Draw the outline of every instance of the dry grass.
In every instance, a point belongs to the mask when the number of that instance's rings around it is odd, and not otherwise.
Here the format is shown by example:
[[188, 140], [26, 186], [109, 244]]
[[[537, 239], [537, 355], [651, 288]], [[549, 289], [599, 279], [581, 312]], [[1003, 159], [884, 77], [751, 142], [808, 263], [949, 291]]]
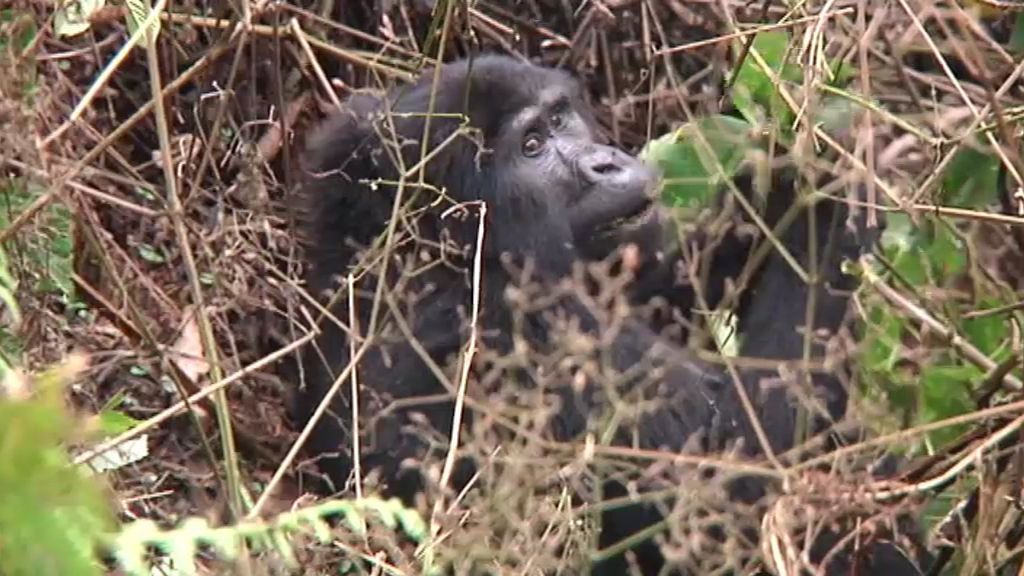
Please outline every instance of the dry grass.
[[[880, 278], [859, 297], [860, 312], [877, 303], [913, 328], [894, 372], [923, 373], [941, 351], [989, 376], [961, 383], [976, 393], [974, 408], [956, 417], [963, 438], [924, 455], [897, 490], [912, 494], [943, 487], [959, 502], [978, 500], [967, 530], [943, 533], [964, 555], [962, 573], [985, 573], [1020, 554], [1018, 473], [1020, 347], [1017, 308], [986, 310], [1020, 302], [1024, 201], [1010, 193], [1020, 185], [1021, 52], [1007, 52], [1014, 12], [985, 18], [965, 3], [913, 0], [804, 3], [790, 14], [777, 3], [637, 1], [490, 0], [456, 8], [451, 19], [433, 24], [424, 0], [275, 3], [186, 0], [169, 6], [157, 44], [130, 50], [100, 86], [96, 80], [128, 38], [123, 7], [111, 5], [95, 15], [87, 32], [70, 38], [54, 35], [52, 4], [15, 0], [1, 24], [5, 41], [0, 59], [0, 155], [6, 216], [0, 236], [12, 258], [26, 316], [16, 335], [23, 363], [39, 367], [76, 348], [90, 352], [93, 366], [74, 392], [76, 406], [98, 412], [114, 395], [124, 395], [123, 410], [147, 423], [151, 456], [108, 476], [124, 515], [172, 523], [189, 514], [221, 520], [246, 514], [238, 488], [281, 480], [261, 505], [264, 515], [301, 503], [308, 489], [298, 471], [316, 473], [310, 462], [284, 460], [298, 434], [285, 409], [290, 392], [276, 368], [308, 337], [313, 305], [303, 290], [291, 210], [306, 130], [354, 90], [407, 79], [436, 57], [441, 29], [449, 28], [445, 59], [483, 47], [573, 69], [584, 79], [602, 125], [617, 143], [632, 150], [692, 117], [720, 111], [722, 78], [737, 62], [729, 41], [750, 37], [758, 20], [793, 34], [790, 58], [804, 69], [804, 83], [781, 91], [781, 105], [805, 114], [828, 89], [825, 57], [857, 66], [853, 102], [873, 110], [836, 135], [802, 121], [794, 131], [837, 160], [815, 168], [867, 181], [872, 209], [907, 212], [916, 223], [929, 218], [953, 226], [969, 265], [960, 276], [915, 287]], [[452, 507], [441, 514], [442, 556], [460, 563], [487, 557], [501, 573], [537, 573], [571, 565], [592, 534], [569, 494], [593, 491], [596, 469], [650, 479], [676, 497], [668, 516], [664, 550], [704, 574], [722, 559], [705, 555], [698, 527], [715, 519], [706, 510], [730, 511], [729, 540], [742, 547], [746, 526], [784, 539], [792, 522], [829, 519], [828, 487], [847, 497], [854, 488], [864, 497], [851, 504], [885, 522], [898, 507], [851, 471], [879, 451], [894, 447], [921, 453], [923, 433], [950, 425], [892, 411], [868, 394], [856, 408], [890, 434], [833, 455], [834, 472], [824, 481], [805, 464], [792, 466], [793, 494], [775, 503], [765, 525], [743, 526], [745, 511], [723, 502], [717, 480], [672, 463], [674, 455], [550, 446], [532, 441], [541, 417], [499, 387], [485, 389], [491, 410], [523, 431], [512, 444], [491, 437], [492, 418], [476, 418], [463, 449], [501, 467], [484, 468], [474, 491], [446, 503]], [[956, 206], [957, 191], [944, 190], [943, 176], [967, 147], [1010, 167], [1007, 188]], [[957, 339], [963, 314], [998, 315], [1010, 328], [997, 360], [990, 348]], [[372, 553], [387, 549], [397, 570], [414, 574], [408, 550], [382, 539], [345, 544]], [[193, 405], [168, 412], [176, 402], [226, 378], [229, 382]], [[311, 571], [338, 553], [311, 548], [302, 552]], [[423, 464], [440, 476], [446, 443], [439, 440], [436, 460]], [[814, 495], [828, 505], [807, 508]], [[716, 478], [732, 472], [720, 461]], [[41, 282], [64, 278], [55, 289]]]

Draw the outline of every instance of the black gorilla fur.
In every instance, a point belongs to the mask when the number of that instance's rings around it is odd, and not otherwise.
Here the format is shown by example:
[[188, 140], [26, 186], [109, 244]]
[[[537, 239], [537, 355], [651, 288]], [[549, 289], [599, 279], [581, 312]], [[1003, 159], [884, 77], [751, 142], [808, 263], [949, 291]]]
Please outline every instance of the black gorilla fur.
[[[362, 445], [360, 456], [363, 474], [376, 470], [391, 493], [409, 501], [425, 487], [417, 469], [402, 462], [422, 457], [429, 444], [409, 426], [421, 413], [444, 438], [451, 432], [453, 406], [451, 394], [432, 370], [460, 352], [466, 340], [479, 209], [465, 205], [460, 217], [439, 215], [455, 204], [486, 202], [479, 323], [483, 345], [500, 353], [512, 351], [519, 333], [534, 350], [548, 351], [562, 346], [567, 324], [579, 333], [601, 336], [606, 317], [559, 282], [573, 274], [575, 265], [604, 259], [628, 242], [639, 248], [640, 261], [628, 294], [633, 303], [667, 302], [673, 313], [628, 316], [589, 353], [603, 354], [622, 398], [654, 400], [644, 413], [619, 420], [614, 444], [657, 450], [693, 450], [718, 453], [739, 440], [745, 454], [759, 456], [763, 451], [732, 380], [720, 367], [701, 362], [675, 340], [658, 333], [677, 316], [690, 317], [696, 304], [694, 287], [680, 276], [681, 250], [664, 250], [667, 222], [652, 197], [656, 176], [640, 162], [601, 142], [576, 84], [566, 73], [497, 56], [483, 56], [443, 66], [433, 99], [433, 73], [384, 97], [358, 94], [310, 140], [307, 168], [310, 176], [304, 190], [309, 290], [316, 296], [341, 294], [330, 310], [348, 326], [345, 277], [368, 245], [381, 238], [398, 215], [385, 281], [388, 290], [415, 295], [414, 303], [382, 303], [376, 323], [371, 317], [378, 273], [361, 275], [356, 286], [358, 334], [398, 322], [392, 313], [400, 307], [418, 347], [399, 331], [395, 338], [378, 335], [358, 362]], [[740, 355], [779, 360], [802, 359], [808, 286], [774, 250], [751, 281], [736, 309], [745, 338]], [[819, 286], [814, 329], [835, 334], [844, 320], [851, 280], [839, 271], [842, 258], [856, 258], [870, 243], [848, 227], [842, 202], [816, 205]], [[300, 413], [307, 421], [350, 360], [350, 336], [335, 321], [323, 320], [317, 346], [304, 356]], [[349, 384], [345, 382], [316, 427], [307, 448], [321, 456], [318, 464], [340, 490], [353, 472]], [[776, 454], [794, 446], [796, 402], [783, 386], [761, 386], [770, 371], [741, 370], [742, 384]], [[565, 383], [551, 388], [560, 407], [546, 429], [553, 440], [578, 442], [610, 404], [602, 389]], [[725, 294], [726, 279], [740, 275], [755, 241], [735, 228], [700, 259], [707, 273], [703, 296], [712, 310]], [[918, 574], [896, 545], [864, 535], [857, 551], [836, 555], [828, 573], [888, 574]], [[600, 541], [603, 549], [660, 519], [654, 508], [637, 505], [603, 513]], [[814, 393], [822, 400], [818, 429], [844, 415], [847, 394], [836, 376], [813, 374]], [[806, 270], [809, 266], [807, 210], [779, 238]], [[780, 175], [763, 217], [772, 227], [795, 201], [794, 182]], [[633, 548], [644, 574], [656, 574], [664, 561], [656, 545], [649, 540]], [[732, 483], [731, 496], [750, 503], [767, 489], [765, 480], [745, 479]], [[422, 187], [416, 173], [427, 111], [433, 109]], [[621, 554], [594, 569], [610, 574], [626, 573]], [[682, 244], [703, 249], [713, 244], [698, 233]], [[517, 294], [531, 305], [520, 311], [507, 300]], [[626, 495], [622, 486], [609, 482], [607, 495]], [[457, 134], [465, 118], [476, 135]], [[410, 407], [409, 398], [434, 397], [433, 401]], [[825, 347], [817, 342], [811, 352], [820, 359]], [[464, 471], [451, 482], [458, 487], [467, 480]], [[402, 266], [419, 266], [417, 274], [402, 273]], [[817, 545], [814, 557], [819, 561], [827, 548]], [[403, 211], [393, 211], [399, 189]], [[519, 281], [525, 269], [532, 290]], [[443, 252], [440, 265], [427, 263]], [[818, 540], [833, 545], [835, 536]], [[406, 399], [397, 409], [390, 401]]]

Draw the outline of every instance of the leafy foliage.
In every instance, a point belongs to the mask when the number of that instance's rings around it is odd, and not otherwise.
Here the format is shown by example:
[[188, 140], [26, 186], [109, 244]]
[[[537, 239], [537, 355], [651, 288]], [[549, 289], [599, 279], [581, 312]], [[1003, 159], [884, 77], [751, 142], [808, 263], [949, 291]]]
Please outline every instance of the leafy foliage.
[[[642, 152], [643, 157], [661, 170], [664, 178], [662, 201], [673, 207], [697, 208], [706, 206], [721, 187], [726, 178], [731, 177], [739, 166], [750, 143], [752, 126], [744, 120], [724, 115], [714, 115], [683, 126], [677, 130], [649, 142]], [[708, 147], [714, 157], [708, 157]]]
[[[785, 29], [760, 32], [753, 39], [750, 52], [735, 71], [733, 88], [730, 93], [732, 104], [747, 121], [755, 125], [773, 123], [781, 128], [792, 124], [796, 115], [780, 94], [779, 86], [791, 87], [803, 80], [803, 70], [792, 61], [793, 39]], [[831, 96], [825, 96], [817, 119], [838, 126], [849, 125], [842, 120], [849, 119], [849, 106], [844, 100]], [[829, 65], [829, 84], [838, 86], [847, 82], [855, 74], [855, 69], [838, 61], [831, 61]], [[739, 40], [732, 45], [737, 58], [742, 52], [743, 44]]]
[[72, 466], [61, 446], [72, 435], [74, 421], [65, 410], [63, 399], [64, 388], [85, 364], [80, 358], [72, 358], [68, 363], [32, 379], [31, 384], [14, 371], [8, 372], [4, 382], [5, 394], [0, 400], [0, 428], [4, 431], [0, 441], [0, 532], [0, 572], [12, 576], [42, 574], [85, 576], [101, 573], [93, 557], [93, 545], [96, 535], [112, 529], [113, 523], [103, 492], [81, 469]]
[[952, 205], [970, 207], [982, 207], [997, 201], [999, 160], [995, 154], [983, 152], [974, 147], [963, 147], [955, 156], [945, 172], [943, 201]]
[[[38, 292], [54, 293], [69, 303], [74, 292], [74, 287], [71, 279], [73, 250], [71, 213], [62, 203], [52, 202], [33, 221], [33, 233], [23, 235], [19, 244], [20, 249], [11, 253], [15, 260], [22, 260], [33, 265], [18, 267], [25, 272], [32, 271], [31, 285], [25, 287]], [[0, 183], [0, 229], [5, 228], [45, 191], [23, 179], [8, 179]]]
[[[734, 72], [731, 102], [742, 118], [720, 114], [695, 121], [648, 143], [642, 154], [662, 170], [666, 180], [661, 200], [675, 208], [696, 209], [707, 206], [725, 177], [732, 177], [749, 151], [755, 148], [758, 126], [775, 126], [776, 137], [787, 139], [794, 114], [779, 94], [779, 85], [791, 87], [802, 80], [803, 70], [790, 62], [793, 40], [785, 30], [761, 32], [754, 37], [750, 53]], [[903, 416], [904, 423], [927, 423], [968, 412], [975, 407], [971, 384], [984, 376], [982, 369], [963, 361], [945, 344], [935, 345], [921, 333], [915, 322], [883, 302], [873, 302], [869, 310], [861, 368], [866, 395], [882, 399]], [[970, 274], [966, 238], [946, 222], [924, 217], [917, 225], [904, 213], [891, 213], [883, 239], [883, 251], [892, 265], [893, 276], [906, 288], [951, 289]], [[997, 200], [999, 160], [995, 155], [970, 146], [961, 148], [942, 176], [943, 202], [957, 206], [983, 208]], [[953, 328], [997, 362], [1009, 353], [1004, 344], [1009, 335], [1005, 319], [998, 317], [962, 319], [956, 305], [940, 311], [953, 322]], [[820, 127], [829, 130], [850, 126], [860, 96], [832, 91], [824, 95], [813, 112]], [[928, 436], [933, 446], [941, 446], [955, 438], [963, 429], [944, 429]], [[837, 85], [847, 82], [856, 71], [851, 67], [833, 64], [831, 83]], [[981, 289], [974, 305], [997, 306], [1001, 299]], [[908, 361], [908, 350], [929, 347], [927, 355]], [[743, 43], [736, 42], [733, 53], [740, 55]]]
[[[774, 76], [781, 81], [797, 82], [802, 75], [800, 68], [787, 60], [787, 55], [790, 50], [790, 37], [784, 30], [761, 32], [754, 37], [751, 48], [767, 65], [771, 72], [767, 73], [758, 63], [756, 58], [748, 55], [736, 71], [731, 98], [734, 106], [751, 124], [763, 124], [769, 117], [783, 125], [792, 119], [792, 112], [788, 110], [779, 93]], [[738, 42], [733, 45], [738, 55], [743, 45]]]
[[[883, 253], [892, 266], [892, 275], [901, 288], [946, 321], [956, 333], [997, 363], [1004, 360], [1011, 351], [1005, 345], [1011, 334], [1004, 316], [965, 318], [960, 309], [968, 304], [973, 308], [997, 307], [1004, 299], [971, 268], [969, 244], [975, 238], [945, 221], [926, 217], [916, 227], [907, 215], [889, 214], [887, 230], [883, 235]], [[887, 304], [875, 303], [870, 312], [871, 321], [865, 328], [865, 350], [861, 367], [868, 398], [880, 395], [910, 423], [923, 424], [967, 413], [977, 408], [973, 387], [985, 377], [984, 370], [963, 360], [945, 342], [934, 342], [911, 321], [895, 313]], [[943, 176], [944, 196], [949, 203], [969, 207], [982, 208], [994, 201], [997, 188], [998, 159], [965, 147], [950, 164]], [[944, 446], [964, 431], [962, 427], [934, 431], [928, 437], [933, 447]], [[937, 303], [919, 289], [956, 294], [964, 284], [970, 287], [970, 293], [957, 298], [944, 298]]]
[[[240, 523], [234, 526], [213, 528], [203, 518], [189, 518], [177, 529], [162, 531], [151, 520], [138, 521], [127, 526], [116, 536], [108, 540], [106, 546], [123, 570], [131, 576], [148, 576], [151, 572], [146, 559], [150, 548], [158, 550], [170, 557], [176, 571], [184, 575], [196, 574], [194, 558], [200, 547], [208, 547], [224, 559], [236, 559], [242, 549], [239, 545], [242, 538], [255, 539], [262, 537], [283, 536], [309, 531], [321, 542], [331, 542], [331, 529], [324, 518], [340, 516], [349, 529], [358, 535], [366, 534], [366, 522], [375, 521], [392, 531], [400, 530], [418, 543], [424, 541], [429, 533], [427, 525], [417, 512], [406, 508], [396, 499], [385, 500], [370, 497], [359, 500], [330, 500], [319, 505], [281, 514], [269, 522], [259, 520]], [[278, 538], [278, 549], [290, 563], [294, 565], [294, 559], [282, 540]], [[427, 567], [423, 574], [437, 573]]]
[[[749, 152], [758, 146], [762, 126], [777, 126], [775, 137], [788, 138], [788, 130], [781, 129], [792, 121], [793, 113], [779, 95], [778, 83], [792, 84], [799, 82], [803, 76], [801, 68], [788, 61], [791, 39], [788, 33], [780, 30], [759, 33], [753, 38], [752, 49], [758, 57], [748, 56], [736, 70], [729, 97], [740, 117], [722, 114], [706, 116], [685, 124], [678, 129], [649, 142], [640, 154], [662, 170], [665, 181], [661, 199], [668, 205], [677, 208], [696, 209], [706, 206], [727, 178], [732, 178]], [[814, 113], [816, 121], [827, 130], [848, 126], [855, 110], [854, 103], [845, 98], [827, 95]], [[838, 84], [847, 81], [853, 73], [853, 68], [835, 65], [834, 81]], [[766, 72], [756, 59], [763, 61], [771, 72]], [[736, 44], [737, 55], [742, 44]]]

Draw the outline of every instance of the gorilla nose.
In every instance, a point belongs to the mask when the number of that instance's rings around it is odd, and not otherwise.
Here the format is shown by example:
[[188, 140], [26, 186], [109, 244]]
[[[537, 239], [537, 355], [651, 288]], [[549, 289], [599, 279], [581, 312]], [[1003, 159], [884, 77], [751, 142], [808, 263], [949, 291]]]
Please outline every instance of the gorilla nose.
[[632, 160], [629, 156], [614, 148], [602, 148], [593, 150], [582, 159], [581, 166], [583, 177], [592, 183], [598, 182], [607, 178], [613, 177], [624, 170]]
[[634, 158], [622, 151], [612, 147], [601, 146], [592, 149], [582, 157], [579, 164], [582, 178], [589, 184], [597, 184], [614, 185], [619, 183], [630, 184], [646, 180], [651, 177], [647, 168], [640, 160]]

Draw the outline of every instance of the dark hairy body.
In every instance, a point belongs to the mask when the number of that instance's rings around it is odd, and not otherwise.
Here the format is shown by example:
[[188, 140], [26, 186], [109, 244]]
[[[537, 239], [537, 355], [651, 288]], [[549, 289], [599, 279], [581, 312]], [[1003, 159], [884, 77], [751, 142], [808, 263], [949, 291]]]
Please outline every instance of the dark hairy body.
[[[666, 217], [652, 197], [658, 176], [641, 162], [601, 142], [575, 82], [564, 73], [493, 55], [442, 66], [436, 87], [432, 71], [414, 85], [395, 89], [385, 97], [358, 94], [311, 139], [304, 192], [309, 290], [315, 296], [336, 296], [331, 311], [341, 323], [322, 318], [317, 346], [305, 353], [299, 416], [308, 420], [358, 351], [360, 472], [380, 475], [387, 493], [409, 502], [428, 487], [416, 464], [429, 450], [445, 450], [454, 415], [453, 379], [438, 373], [465, 349], [477, 297], [480, 345], [503, 358], [521, 358], [523, 348], [544, 359], [589, 336], [576, 362], [548, 362], [544, 371], [518, 364], [505, 371], [499, 386], [542, 391], [546, 439], [580, 445], [588, 434], [611, 439], [613, 445], [675, 453], [717, 453], [736, 448], [747, 457], [763, 457], [765, 441], [776, 454], [792, 448], [798, 424], [797, 401], [787, 386], [762, 384], [779, 376], [775, 370], [740, 370], [739, 383], [722, 366], [701, 361], [683, 345], [687, 327], [674, 319], [693, 317], [694, 308], [714, 308], [725, 295], [726, 279], [739, 277], [756, 240], [736, 225], [718, 240], [699, 231], [673, 249]], [[835, 334], [843, 325], [852, 280], [841, 273], [840, 262], [871, 246], [860, 228], [849, 227], [843, 204], [829, 202], [804, 210], [778, 237], [803, 268], [817, 271], [813, 333]], [[743, 339], [740, 355], [773, 360], [803, 359], [807, 303], [813, 291], [775, 251], [751, 279], [735, 309]], [[307, 446], [338, 490], [351, 483], [354, 469], [351, 394], [347, 381], [337, 389]], [[610, 260], [626, 244], [636, 248], [625, 296], [636, 308], [658, 302], [658, 314], [612, 314], [613, 305], [598, 305], [579, 282], [580, 266]], [[830, 557], [827, 574], [918, 574], [906, 555], [884, 537], [863, 537], [852, 547]], [[603, 549], [658, 522], [664, 516], [657, 507], [637, 504], [603, 512], [600, 544]], [[818, 401], [810, 419], [815, 431], [844, 416], [847, 395], [836, 374], [812, 373], [809, 391]], [[772, 227], [795, 202], [795, 183], [781, 171], [763, 218]], [[772, 488], [765, 479], [742, 477], [729, 483], [729, 497], [751, 504]], [[650, 539], [633, 546], [632, 554], [643, 574], [658, 574], [665, 559]], [[683, 254], [695, 247], [705, 281], [698, 292], [686, 273]], [[644, 401], [643, 409], [616, 414], [611, 431], [606, 428], [613, 400]], [[462, 459], [447, 488], [459, 491], [478, 464]], [[621, 553], [593, 567], [596, 573], [628, 573]], [[815, 540], [814, 561], [819, 561], [840, 536], [830, 533]], [[605, 497], [626, 496], [625, 481], [606, 480]], [[421, 141], [431, 109], [427, 155], [420, 184]], [[431, 443], [417, 427], [425, 421], [443, 441]], [[392, 242], [385, 250], [362, 251], [385, 236]], [[824, 355], [824, 343], [814, 340], [812, 358]], [[480, 246], [480, 203], [487, 205]], [[372, 271], [355, 265], [371, 253]], [[468, 396], [482, 402], [471, 381]], [[350, 272], [357, 284], [344, 282]]]

